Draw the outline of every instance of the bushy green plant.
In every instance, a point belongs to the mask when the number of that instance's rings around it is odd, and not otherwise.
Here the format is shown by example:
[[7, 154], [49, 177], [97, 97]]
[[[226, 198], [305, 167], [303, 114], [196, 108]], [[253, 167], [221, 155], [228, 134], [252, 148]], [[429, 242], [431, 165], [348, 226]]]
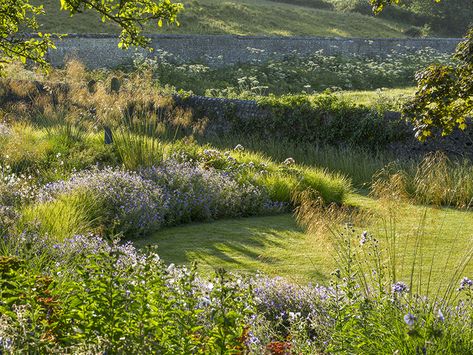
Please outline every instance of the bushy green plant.
[[[0, 348], [2, 352], [11, 353], [22, 351], [45, 351], [51, 353], [94, 351], [142, 353], [146, 352], [179, 353], [236, 353], [246, 350], [246, 321], [253, 312], [250, 288], [244, 287], [233, 277], [220, 271], [211, 283], [197, 278], [194, 270], [164, 265], [153, 249], [142, 255], [130, 246], [121, 246], [90, 237], [72, 239], [60, 245], [49, 246], [56, 258], [43, 265], [52, 271], [52, 277], [44, 277], [42, 272], [27, 272], [32, 259], [24, 260], [17, 256], [0, 256], [0, 293], [4, 301], [0, 306], [2, 313], [0, 320]], [[8, 250], [23, 256], [29, 255], [27, 243], [17, 248]], [[73, 260], [73, 264], [65, 263], [63, 257]], [[60, 256], [63, 247], [67, 247], [64, 255]]]
[[[158, 135], [159, 123], [152, 111], [144, 112], [138, 118], [125, 116], [121, 125], [119, 126], [115, 135], [115, 146], [122, 162], [127, 169], [136, 169], [142, 167], [155, 165], [161, 161], [163, 157], [163, 146], [157, 137]], [[151, 117], [146, 116], [151, 115]]]
[[[414, 76], [417, 71], [432, 63], [450, 63], [449, 55], [439, 53], [432, 49], [428, 48], [414, 53], [405, 53], [394, 51], [386, 56], [363, 57], [359, 56], [339, 56], [329, 55], [319, 51], [305, 56], [298, 53], [292, 53], [282, 61], [277, 59], [266, 61], [256, 60], [252, 63], [229, 66], [213, 67], [200, 63], [188, 63], [166, 52], [159, 52], [155, 59], [137, 57], [134, 63], [136, 69], [142, 70], [145, 68], [154, 72], [158, 82], [163, 86], [173, 86], [178, 90], [191, 91], [196, 94], [217, 97], [239, 98], [246, 99], [269, 94], [279, 95], [298, 94], [320, 92], [328, 89], [341, 90], [371, 90], [381, 88], [405, 87], [414, 85]], [[218, 58], [212, 59], [218, 62]]]
[[258, 105], [262, 108], [267, 110], [271, 113], [264, 119], [251, 119], [243, 121], [234, 122], [234, 131], [246, 134], [254, 134], [262, 137], [269, 135], [292, 141], [336, 145], [355, 146], [363, 148], [378, 149], [383, 147], [390, 142], [402, 141], [408, 134], [402, 121], [386, 121], [381, 114], [369, 108], [352, 103], [329, 93], [325, 93], [317, 96], [297, 95], [289, 95], [280, 97], [270, 96], [258, 99]]

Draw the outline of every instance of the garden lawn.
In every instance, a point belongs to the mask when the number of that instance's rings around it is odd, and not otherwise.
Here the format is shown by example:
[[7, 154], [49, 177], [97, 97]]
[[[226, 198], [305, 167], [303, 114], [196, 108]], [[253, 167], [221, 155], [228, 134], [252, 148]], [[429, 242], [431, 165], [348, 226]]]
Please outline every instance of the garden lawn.
[[160, 257], [167, 263], [186, 264], [196, 261], [200, 270], [207, 271], [219, 268], [224, 268], [228, 270], [244, 272], [253, 272], [260, 271], [275, 276], [279, 275], [295, 281], [318, 280], [325, 280], [335, 266], [331, 256], [330, 245], [316, 242], [314, 237], [303, 232], [289, 213], [284, 215], [224, 220], [203, 224], [194, 224], [171, 228], [160, 231], [144, 239], [136, 240], [134, 245], [141, 247], [151, 244], [157, 244]]
[[[183, 264], [197, 262], [200, 270], [204, 272], [221, 267], [234, 271], [253, 272], [257, 270], [273, 276], [279, 275], [294, 281], [307, 282], [326, 282], [336, 265], [329, 235], [312, 235], [305, 233], [299, 228], [291, 215], [285, 215], [220, 221], [206, 224], [195, 224], [162, 230], [145, 239], [134, 242], [139, 248], [149, 244], [157, 244], [160, 256], [168, 263]], [[355, 226], [357, 236], [362, 229], [367, 230], [381, 241], [381, 246], [384, 252], [386, 236], [395, 230], [398, 236], [396, 243], [398, 254], [397, 260], [399, 279], [408, 283], [416, 249], [417, 270], [422, 269], [421, 278], [416, 270], [414, 279], [422, 283], [423, 294], [430, 293], [446, 285], [454, 274], [459, 262], [471, 247], [473, 232], [473, 213], [450, 209], [429, 208], [407, 204], [392, 206], [396, 214], [395, 222], [382, 223], [392, 215], [387, 204], [359, 195], [351, 195], [348, 204], [371, 211], [381, 217], [365, 226]], [[473, 262], [469, 261], [465, 271], [454, 277], [456, 279], [473, 274]], [[427, 290], [429, 273], [431, 275], [430, 290]]]

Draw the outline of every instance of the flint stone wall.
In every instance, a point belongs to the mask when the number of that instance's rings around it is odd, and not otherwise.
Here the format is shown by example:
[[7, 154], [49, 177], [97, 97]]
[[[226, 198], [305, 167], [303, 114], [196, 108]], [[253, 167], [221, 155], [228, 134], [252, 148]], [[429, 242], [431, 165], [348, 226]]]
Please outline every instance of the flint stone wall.
[[378, 39], [350, 38], [298, 37], [242, 36], [222, 35], [151, 35], [151, 47], [155, 49], [154, 54], [142, 49], [121, 50], [117, 47], [118, 39], [117, 35], [99, 34], [71, 34], [56, 42], [58, 49], [53, 49], [48, 53], [49, 61], [55, 66], [62, 66], [68, 58], [76, 58], [82, 61], [91, 69], [100, 68], [111, 68], [130, 64], [137, 51], [145, 56], [153, 57], [157, 51], [164, 51], [170, 53], [177, 61], [189, 63], [202, 63], [215, 67], [273, 59], [281, 60], [296, 53], [303, 56], [322, 50], [324, 54], [345, 56], [352, 55], [368, 56], [387, 55], [394, 51], [403, 53], [416, 51], [429, 47], [444, 53], [452, 53], [461, 39], [451, 38], [417, 38], [395, 39], [388, 38]]

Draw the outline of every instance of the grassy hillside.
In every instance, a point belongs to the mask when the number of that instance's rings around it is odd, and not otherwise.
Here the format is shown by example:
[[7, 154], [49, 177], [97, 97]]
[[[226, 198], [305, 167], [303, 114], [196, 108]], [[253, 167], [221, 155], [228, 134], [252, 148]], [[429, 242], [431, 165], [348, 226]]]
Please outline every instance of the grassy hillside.
[[[287, 3], [264, 0], [181, 0], [185, 5], [185, 10], [180, 17], [181, 26], [158, 30], [168, 33], [228, 34], [241, 35], [281, 35], [285, 36], [300, 35], [323, 36], [361, 37], [405, 37], [404, 32], [409, 26], [398, 22], [355, 13], [349, 13], [327, 9], [323, 4], [319, 6], [315, 2], [306, 7]], [[58, 0], [48, 0], [43, 2], [47, 13], [42, 19], [43, 31], [54, 31], [64, 33], [93, 33], [116, 32], [117, 28], [112, 25], [105, 25], [101, 23], [99, 17], [89, 13], [80, 14], [69, 19], [67, 13], [59, 12]], [[150, 28], [151, 33], [156, 30]]]

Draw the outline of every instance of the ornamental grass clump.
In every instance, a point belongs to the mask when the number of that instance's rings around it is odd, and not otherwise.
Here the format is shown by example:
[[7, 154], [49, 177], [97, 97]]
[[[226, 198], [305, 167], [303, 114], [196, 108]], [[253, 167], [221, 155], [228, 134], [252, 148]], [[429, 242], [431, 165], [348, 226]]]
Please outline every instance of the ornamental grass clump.
[[396, 195], [398, 199], [420, 203], [426, 205], [445, 206], [470, 209], [473, 199], [473, 169], [469, 160], [457, 160], [451, 159], [442, 152], [436, 152], [425, 155], [421, 161], [408, 164], [389, 164], [377, 172], [373, 177], [371, 188], [373, 196], [379, 198]]
[[271, 200], [283, 205], [291, 206], [293, 202], [293, 195], [308, 189], [314, 190], [326, 203], [334, 202], [341, 204], [351, 189], [351, 183], [349, 179], [340, 174], [330, 173], [325, 170], [298, 165], [293, 158], [286, 159], [291, 164], [274, 162], [261, 153], [246, 151], [243, 145], [237, 144], [232, 151], [222, 151], [208, 147], [192, 154], [186, 154], [188, 148], [181, 148], [180, 154], [175, 153], [180, 161], [198, 161], [203, 167], [216, 169], [224, 174], [229, 174], [242, 184], [253, 185], [267, 192]]

